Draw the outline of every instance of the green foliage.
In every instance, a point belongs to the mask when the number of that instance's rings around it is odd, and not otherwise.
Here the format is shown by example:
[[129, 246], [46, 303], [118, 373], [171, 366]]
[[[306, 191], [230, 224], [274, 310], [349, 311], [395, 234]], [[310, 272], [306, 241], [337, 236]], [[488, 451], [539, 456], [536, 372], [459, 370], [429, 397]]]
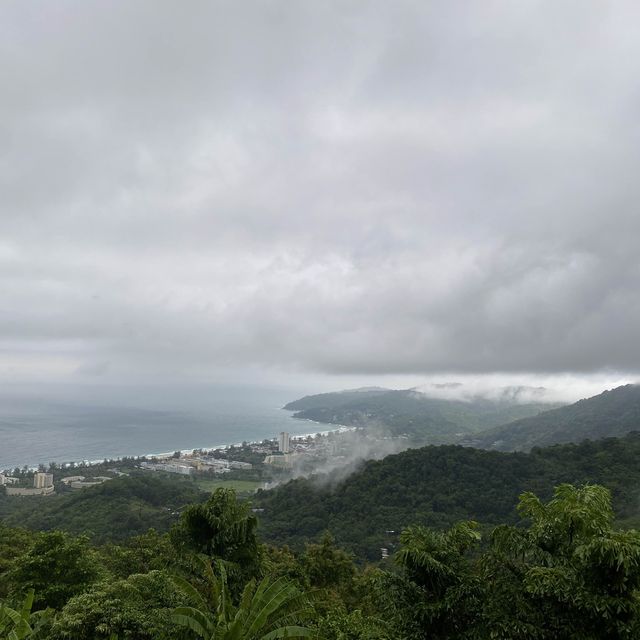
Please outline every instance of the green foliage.
[[26, 553], [16, 559], [13, 567], [7, 576], [13, 594], [31, 590], [35, 592], [34, 606], [39, 609], [50, 607], [59, 609], [73, 596], [84, 591], [92, 583], [98, 579], [100, 571], [95, 554], [88, 546], [86, 538], [73, 538], [64, 532], [41, 533], [37, 535], [34, 543]]
[[521, 454], [510, 455], [451, 446], [443, 446], [409, 450], [380, 460], [366, 462], [361, 469], [336, 485], [329, 484], [328, 479], [299, 478], [268, 492], [257, 492], [255, 504], [265, 510], [260, 516], [261, 531], [270, 542], [289, 545], [299, 550], [305, 540], [317, 538], [324, 530], [330, 530], [340, 545], [369, 560], [379, 560], [381, 547], [393, 548], [397, 541], [397, 532], [414, 523], [444, 528], [464, 518], [492, 524], [515, 519], [514, 505], [519, 494], [526, 489], [539, 487], [547, 475], [543, 461]]
[[51, 633], [51, 640], [61, 640], [71, 638], [75, 640], [96, 640], [109, 638], [114, 634], [123, 639], [134, 640], [172, 640], [182, 635], [180, 629], [172, 620], [173, 609], [186, 601], [174, 586], [170, 574], [162, 571], [152, 571], [147, 574], [133, 575], [124, 580], [104, 581], [94, 585], [86, 592], [71, 599], [56, 618]]
[[404, 570], [408, 578], [420, 586], [433, 598], [441, 598], [448, 589], [457, 584], [465, 566], [463, 556], [472, 546], [480, 541], [480, 535], [477, 531], [477, 522], [460, 522], [447, 531], [442, 532], [419, 526], [410, 527], [402, 532], [400, 539], [402, 547], [395, 556], [395, 560]]
[[[523, 494], [519, 507], [520, 514], [531, 522], [527, 528], [500, 527], [494, 533], [491, 553], [484, 559], [485, 575], [503, 582], [505, 595], [510, 598], [494, 604], [489, 614], [494, 626], [503, 630], [501, 637], [511, 637], [515, 623], [522, 637], [559, 638], [640, 638], [640, 533], [633, 531], [615, 531], [612, 526], [613, 518], [609, 492], [601, 486], [586, 485], [578, 488], [565, 484], [556, 488], [553, 499], [546, 504], [531, 494]], [[505, 610], [498, 611], [500, 604]]]
[[308, 586], [308, 578], [298, 558], [287, 546], [281, 547], [275, 547], [270, 545], [262, 546], [261, 557], [261, 576], [268, 575], [274, 578], [279, 577], [287, 577], [301, 586]]
[[[255, 537], [255, 520], [247, 503], [238, 502], [232, 491], [220, 490], [206, 503], [187, 510], [171, 537], [152, 531], [119, 546], [112, 543], [93, 550], [86, 539], [59, 532], [31, 534], [17, 529], [15, 544], [11, 544], [11, 530], [1, 530], [0, 549], [6, 549], [4, 580], [9, 584], [9, 597], [0, 603], [0, 638], [40, 640], [97, 640], [117, 637], [132, 640], [165, 640], [201, 638], [236, 640], [319, 637], [329, 640], [460, 640], [553, 640], [557, 638], [630, 640], [640, 637], [640, 533], [614, 528], [611, 495], [605, 487], [588, 484], [578, 486], [562, 483], [546, 498], [524, 491], [520, 496], [514, 523], [497, 525], [483, 548], [477, 523], [462, 520], [445, 530], [414, 524], [402, 530], [393, 560], [360, 571], [327, 533], [318, 544], [308, 543], [300, 556], [286, 548], [262, 547]], [[609, 443], [595, 458], [608, 464], [606, 455], [618, 450]], [[575, 462], [580, 447], [571, 447], [564, 460]], [[58, 611], [35, 611], [47, 605], [55, 606]], [[540, 457], [541, 452], [516, 459]]]
[[327, 531], [323, 536], [319, 544], [307, 544], [305, 550], [300, 559], [300, 563], [305, 579], [305, 584], [319, 591], [317, 601], [318, 611], [325, 612], [338, 608], [343, 604], [352, 605], [356, 603], [356, 595], [354, 591], [356, 571], [352, 556], [336, 546], [334, 538]]
[[199, 501], [202, 496], [193, 482], [183, 478], [166, 478], [159, 475], [145, 475], [141, 476], [116, 478], [98, 486], [84, 489], [61, 495], [28, 498], [0, 496], [0, 512], [6, 524], [38, 530], [64, 530], [74, 534], [85, 534], [97, 542], [124, 540], [128, 537], [145, 533], [150, 528], [167, 532], [177, 519], [175, 512], [187, 504]]
[[[436, 531], [422, 527], [411, 527], [403, 532], [401, 538], [402, 547], [395, 557], [395, 561], [403, 570], [402, 576], [382, 573], [378, 577], [374, 592], [378, 607], [384, 614], [385, 619], [391, 621], [393, 628], [401, 630], [403, 637], [413, 637], [418, 633], [428, 632], [431, 638], [448, 638], [459, 637], [477, 621], [477, 603], [480, 586], [471, 562], [466, 556], [467, 552], [481, 540], [475, 522], [460, 522], [446, 532]], [[389, 593], [397, 595], [389, 602]]]
[[31, 588], [27, 593], [21, 605], [17, 610], [10, 607], [4, 602], [0, 602], [0, 637], [4, 640], [20, 640], [35, 635], [42, 624], [52, 614], [48, 611], [31, 612], [34, 600], [34, 592]]
[[176, 565], [177, 561], [175, 550], [167, 534], [160, 534], [152, 529], [145, 534], [128, 539], [119, 545], [108, 543], [98, 550], [103, 566], [115, 577], [124, 578], [137, 573], [147, 573], [154, 570], [167, 569]]
[[0, 522], [0, 598], [7, 597], [9, 586], [7, 575], [12, 569], [17, 558], [26, 553], [32, 545], [34, 541], [34, 537], [32, 533], [22, 529], [7, 527]]
[[318, 627], [319, 637], [329, 640], [391, 640], [396, 637], [385, 622], [377, 618], [364, 615], [362, 611], [357, 609], [349, 613], [339, 608], [334, 608], [325, 615], [319, 622]]
[[335, 546], [335, 540], [329, 533], [325, 533], [320, 544], [308, 544], [301, 559], [302, 568], [308, 578], [309, 584], [316, 588], [326, 589], [331, 588], [340, 588], [352, 582], [356, 572], [352, 557], [348, 554]]
[[253, 577], [258, 575], [260, 563], [260, 549], [256, 534], [257, 520], [251, 511], [249, 503], [238, 501], [234, 490], [218, 488], [205, 503], [187, 507], [182, 514], [180, 521], [171, 532], [172, 541], [178, 549], [205, 555], [225, 562], [227, 571], [230, 575], [232, 586], [235, 591]]
[[634, 531], [616, 531], [612, 525], [613, 515], [608, 491], [602, 487], [590, 485], [576, 487], [564, 484], [557, 487], [551, 500], [546, 503], [528, 492], [521, 496], [518, 510], [525, 520], [519, 527], [501, 526], [493, 532], [490, 550], [482, 556], [468, 553], [479, 540], [472, 523], [460, 523], [446, 532], [417, 527], [408, 528], [401, 536], [402, 547], [395, 558], [403, 573], [399, 575], [379, 570], [370, 576], [365, 605], [378, 612], [402, 638], [541, 639], [569, 638], [579, 640], [607, 638], [629, 639], [640, 637], [640, 534]]
[[422, 610], [424, 603], [424, 594], [420, 587], [399, 573], [374, 569], [366, 573], [362, 581], [363, 593], [362, 604], [364, 613], [374, 620], [381, 619], [389, 630], [392, 638], [412, 639], [425, 637]]
[[277, 578], [265, 577], [258, 585], [252, 579], [244, 589], [238, 605], [233, 606], [227, 587], [226, 573], [223, 563], [217, 562], [218, 576], [208, 562], [204, 560], [202, 567], [207, 579], [207, 598], [189, 583], [179, 578], [175, 579], [176, 584], [191, 601], [191, 606], [175, 608], [173, 619], [176, 623], [189, 629], [205, 640], [269, 640], [277, 638], [301, 638], [315, 635], [313, 630], [300, 625], [303, 621], [313, 617], [313, 608], [309, 600], [291, 581], [284, 577]]

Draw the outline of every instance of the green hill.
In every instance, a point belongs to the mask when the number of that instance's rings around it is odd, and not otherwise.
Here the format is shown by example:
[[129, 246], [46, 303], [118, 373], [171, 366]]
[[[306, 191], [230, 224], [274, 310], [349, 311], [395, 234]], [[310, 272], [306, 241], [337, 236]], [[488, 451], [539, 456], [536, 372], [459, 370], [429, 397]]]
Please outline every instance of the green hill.
[[471, 434], [524, 417], [535, 415], [557, 405], [538, 403], [521, 403], [513, 393], [496, 400], [477, 398], [468, 401], [433, 398], [413, 390], [394, 390], [371, 388], [359, 390], [328, 393], [305, 397], [288, 404], [283, 408], [295, 412], [294, 417], [323, 423], [356, 426], [394, 436], [406, 435], [419, 442], [433, 444], [453, 443], [465, 435]]
[[260, 515], [262, 536], [273, 542], [302, 548], [305, 540], [319, 536], [324, 530], [330, 530], [339, 542], [362, 558], [379, 559], [379, 548], [392, 546], [397, 538], [387, 531], [398, 531], [413, 523], [445, 528], [460, 520], [471, 518], [486, 524], [517, 521], [514, 506], [523, 490], [531, 490], [544, 497], [550, 496], [554, 486], [562, 482], [581, 483], [590, 482], [603, 484], [612, 490], [617, 516], [624, 519], [637, 518], [640, 514], [640, 433], [633, 433], [623, 438], [556, 446], [527, 453], [507, 453], [452, 446], [430, 446], [389, 456], [379, 461], [370, 461], [342, 482], [331, 484], [329, 478], [297, 479], [270, 491], [258, 491], [254, 504], [264, 510]]
[[176, 521], [178, 510], [187, 504], [200, 501], [204, 495], [193, 482], [182, 478], [166, 478], [159, 475], [116, 478], [98, 486], [84, 489], [69, 494], [26, 498], [0, 495], [0, 520], [10, 526], [19, 526], [37, 530], [50, 530], [59, 529], [75, 534], [88, 534], [94, 541], [121, 540], [146, 532], [150, 528], [165, 532]]
[[481, 448], [505, 451], [527, 451], [534, 447], [543, 447], [558, 443], [577, 442], [587, 439], [596, 439], [622, 436], [632, 431], [640, 429], [640, 385], [625, 385], [571, 405], [562, 407], [502, 425], [465, 440], [463, 444]]

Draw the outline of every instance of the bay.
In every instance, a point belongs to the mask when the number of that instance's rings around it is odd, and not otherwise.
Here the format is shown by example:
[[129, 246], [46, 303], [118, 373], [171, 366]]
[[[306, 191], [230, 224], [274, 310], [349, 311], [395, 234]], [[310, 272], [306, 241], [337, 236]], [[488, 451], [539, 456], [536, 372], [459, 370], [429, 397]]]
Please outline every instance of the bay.
[[62, 401], [49, 398], [0, 396], [0, 469], [64, 462], [156, 454], [196, 448], [206, 448], [276, 437], [281, 430], [296, 435], [313, 432], [317, 425], [295, 419], [281, 407], [300, 393], [292, 390], [233, 387], [215, 387], [206, 389], [143, 393], [138, 404], [134, 393], [110, 395], [89, 394], [90, 397]]

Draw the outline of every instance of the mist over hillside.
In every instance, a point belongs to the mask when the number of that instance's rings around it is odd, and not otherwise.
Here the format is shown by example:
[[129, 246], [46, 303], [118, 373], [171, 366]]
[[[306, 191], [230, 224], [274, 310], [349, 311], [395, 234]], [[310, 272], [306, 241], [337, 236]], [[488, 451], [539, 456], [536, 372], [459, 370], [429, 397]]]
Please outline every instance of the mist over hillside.
[[606, 391], [596, 396], [579, 401], [573, 404], [528, 417], [485, 431], [464, 441], [469, 446], [506, 451], [527, 451], [534, 447], [543, 447], [558, 443], [580, 442], [586, 439], [595, 440], [608, 437], [623, 436], [632, 431], [640, 429], [640, 386], [630, 384]]
[[429, 393], [416, 389], [395, 390], [378, 388], [359, 389], [308, 396], [287, 404], [284, 408], [294, 412], [294, 417], [323, 423], [359, 427], [371, 434], [410, 438], [413, 442], [439, 444], [456, 442], [463, 436], [474, 433], [521, 418], [536, 415], [551, 408], [559, 407], [558, 403], [530, 400], [537, 395], [544, 396], [539, 390], [518, 387], [502, 388], [485, 394], [469, 393], [457, 386], [444, 386]]
[[298, 478], [271, 491], [259, 491], [253, 503], [263, 510], [260, 515], [262, 534], [272, 542], [297, 546], [329, 529], [340, 543], [356, 553], [359, 557], [373, 560], [379, 557], [379, 548], [397, 544], [397, 533], [411, 523], [421, 524], [443, 529], [460, 520], [472, 519], [488, 525], [516, 521], [515, 505], [522, 491], [532, 491], [547, 498], [558, 483], [599, 483], [611, 489], [618, 517], [636, 526], [640, 523], [640, 433], [633, 433], [621, 438], [608, 438], [593, 442], [551, 446], [531, 453], [488, 451], [457, 446], [429, 446], [410, 450], [375, 461], [368, 461], [358, 470], [344, 479], [325, 477]]

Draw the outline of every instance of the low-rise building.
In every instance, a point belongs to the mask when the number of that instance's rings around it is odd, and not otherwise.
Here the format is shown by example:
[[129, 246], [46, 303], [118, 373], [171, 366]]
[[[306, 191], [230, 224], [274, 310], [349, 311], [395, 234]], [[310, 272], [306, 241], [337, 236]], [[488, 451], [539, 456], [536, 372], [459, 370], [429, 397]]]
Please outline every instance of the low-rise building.
[[291, 454], [287, 453], [278, 455], [276, 454], [266, 456], [264, 462], [266, 464], [279, 467], [283, 467], [287, 468], [292, 466]]
[[5, 490], [7, 495], [12, 496], [29, 496], [46, 495], [50, 495], [54, 493], [54, 488], [52, 487], [39, 488], [11, 487], [7, 486]]
[[85, 480], [85, 476], [78, 475], [76, 476], [69, 476], [61, 479], [60, 482], [61, 482], [67, 485], [70, 485], [71, 483]]
[[26, 487], [6, 486], [6, 495], [21, 496], [50, 495], [54, 493], [53, 474], [42, 472], [37, 472], [33, 478], [33, 487]]
[[191, 475], [196, 472], [193, 466], [175, 463], [156, 463], [142, 462], [141, 467], [148, 470], [161, 471], [168, 473], [173, 473], [185, 475]]
[[81, 489], [99, 485], [113, 478], [105, 476], [87, 477], [78, 475], [76, 476], [69, 476], [60, 480], [72, 489]]
[[200, 471], [207, 471], [215, 473], [225, 473], [233, 469], [251, 469], [253, 465], [249, 463], [238, 461], [216, 458], [197, 458], [191, 463]]
[[94, 477], [92, 478], [84, 478], [81, 480], [74, 480], [69, 483], [70, 488], [75, 490], [87, 488], [100, 485], [112, 478], [106, 477]]
[[252, 469], [253, 465], [250, 463], [238, 461], [229, 461], [228, 465], [230, 469]]

